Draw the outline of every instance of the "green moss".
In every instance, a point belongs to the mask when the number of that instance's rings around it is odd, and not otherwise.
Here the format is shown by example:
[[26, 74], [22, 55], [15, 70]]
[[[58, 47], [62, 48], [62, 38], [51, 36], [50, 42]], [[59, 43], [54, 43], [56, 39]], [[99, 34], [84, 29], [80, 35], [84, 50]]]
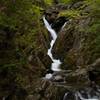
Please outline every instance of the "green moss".
[[84, 0], [60, 0], [60, 2], [66, 4], [67, 2], [67, 4], [71, 3], [75, 3], [81, 1], [86, 1]]
[[91, 8], [90, 16], [93, 17], [93, 21], [92, 21], [90, 26], [89, 27], [86, 31], [90, 33], [88, 36], [86, 48], [87, 48], [89, 49], [85, 51], [90, 51], [88, 53], [91, 55], [90, 58], [91, 56], [90, 60], [91, 58], [90, 62], [95, 61], [99, 56], [100, 58], [100, 18], [99, 20], [100, 16], [100, 12], [99, 14], [100, 10], [99, 5], [100, 5], [100, 1], [98, 0], [97, 0], [94, 2], [95, 1], [90, 1], [88, 0], [88, 2], [92, 5], [90, 5], [92, 9]]
[[80, 17], [80, 11], [74, 10], [63, 10], [65, 11], [61, 11], [59, 14], [59, 16], [65, 16], [71, 18], [75, 18]]
[[60, 2], [65, 4], [66, 3], [70, 3], [70, 0], [60, 0]]
[[44, 0], [45, 4], [50, 5], [54, 4], [53, 3], [53, 0]]

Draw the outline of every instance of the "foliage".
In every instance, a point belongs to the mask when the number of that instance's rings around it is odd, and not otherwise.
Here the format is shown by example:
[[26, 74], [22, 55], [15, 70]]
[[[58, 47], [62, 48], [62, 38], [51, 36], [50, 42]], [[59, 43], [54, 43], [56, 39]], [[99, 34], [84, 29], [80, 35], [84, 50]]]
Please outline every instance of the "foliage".
[[64, 3], [69, 3], [71, 1], [69, 0], [60, 0], [60, 2], [66, 4]]
[[48, 5], [52, 5], [53, 4], [53, 0], [44, 0], [45, 4]]
[[[2, 80], [5, 80], [10, 84], [9, 80], [11, 76], [15, 79], [13, 80], [16, 81], [20, 84], [24, 84], [24, 82], [26, 82], [25, 77], [23, 77], [26, 73], [27, 71], [27, 75], [26, 76], [28, 80], [29, 71], [28, 69], [30, 66], [28, 60], [29, 55], [33, 53], [34, 54], [34, 50], [37, 56], [39, 50], [45, 52], [44, 48], [42, 46], [46, 43], [41, 43], [44, 42], [45, 42], [45, 40], [48, 40], [48, 34], [46, 30], [42, 27], [42, 24], [40, 20], [41, 18], [42, 12], [47, 6], [51, 6], [54, 4], [54, 0], [0, 0], [0, 75], [2, 78]], [[80, 1], [85, 1], [86, 4], [90, 6], [91, 6], [92, 9], [89, 15], [92, 19], [91, 23], [86, 31], [89, 33], [87, 37], [86, 42], [85, 50], [84, 50], [86, 55], [88, 55], [88, 51], [92, 58], [93, 58], [92, 61], [98, 57], [100, 57], [100, 11], [100, 0], [58, 0], [59, 3], [67, 4], [72, 3], [72, 4], [77, 2]], [[78, 18], [81, 16], [80, 13], [81, 12], [80, 9], [72, 9], [68, 10], [64, 10], [59, 13], [58, 17], [61, 16], [65, 16], [71, 18]], [[42, 63], [39, 58], [34, 56], [33, 60], [35, 61], [38, 60], [38, 62]], [[2, 75], [3, 71], [4, 72], [9, 76], [3, 78]], [[39, 71], [36, 65], [36, 70], [38, 70], [38, 75], [41, 73], [43, 73]], [[35, 72], [32, 67], [31, 69], [30, 67], [33, 77], [33, 72]], [[42, 40], [41, 31], [43, 32], [43, 39], [46, 39], [44, 40]], [[4, 85], [1, 81], [0, 84], [0, 86]], [[7, 83], [4, 81], [5, 85]], [[3, 45], [5, 46], [1, 46], [1, 44]], [[42, 64], [39, 66], [41, 67]]]
[[[30, 16], [32, 12], [30, 10], [32, 6], [31, 2], [27, 0], [25, 1], [23, 0], [19, 1], [21, 0], [14, 1], [6, 0], [8, 1], [1, 0], [0, 2], [1, 10], [0, 14], [1, 12], [0, 16], [1, 14], [0, 18], [0, 25], [5, 25], [10, 28], [15, 30], [16, 29], [20, 28], [22, 25], [22, 24], [26, 22], [30, 23], [31, 20], [30, 20], [32, 16]], [[26, 26], [28, 25], [24, 26], [24, 27], [28, 27]], [[16, 28], [17, 27], [19, 28]]]
[[85, 1], [83, 0], [58, 0], [62, 3], [67, 4], [73, 3], [71, 4], [81, 1]]
[[92, 18], [91, 23], [87, 30], [86, 31], [91, 34], [88, 34], [87, 41], [86, 39], [87, 44], [85, 48], [85, 50], [88, 54], [86, 55], [91, 55], [90, 58], [90, 64], [92, 62], [99, 57], [100, 57], [100, 18], [99, 20], [100, 16], [100, 6], [99, 8], [100, 4], [100, 1], [98, 0], [93, 1], [89, 0], [86, 0], [86, 4], [87, 2], [91, 8], [91, 11], [89, 17], [91, 17]]
[[63, 10], [65, 11], [61, 11], [59, 14], [59, 16], [65, 16], [71, 18], [81, 17], [80, 16], [80, 11], [76, 10]]
[[[43, 10], [43, 9], [35, 4], [33, 4], [33, 0], [0, 0], [0, 77], [1, 75], [0, 79], [4, 78], [3, 79], [5, 81], [1, 82], [0, 83], [0, 89], [5, 84], [6, 86], [6, 84], [10, 85], [10, 83], [16, 84], [20, 86], [20, 85], [25, 83], [27, 81], [25, 77], [24, 77], [23, 76], [25, 76], [24, 74], [27, 72], [28, 75], [29, 67], [30, 67], [28, 60], [28, 57], [31, 51], [34, 50], [35, 47], [40, 47], [36, 45], [37, 36], [39, 35], [40, 29], [40, 22], [41, 10]], [[2, 75], [3, 72], [6, 76], [4, 77]], [[1, 89], [0, 91], [0, 97], [1, 95]], [[24, 78], [23, 79], [22, 81], [21, 77], [22, 77]], [[13, 80], [13, 82], [11, 78], [15, 79]], [[9, 89], [8, 91], [10, 91]], [[28, 77], [29, 75], [27, 76]], [[14, 82], [16, 83], [13, 83]]]

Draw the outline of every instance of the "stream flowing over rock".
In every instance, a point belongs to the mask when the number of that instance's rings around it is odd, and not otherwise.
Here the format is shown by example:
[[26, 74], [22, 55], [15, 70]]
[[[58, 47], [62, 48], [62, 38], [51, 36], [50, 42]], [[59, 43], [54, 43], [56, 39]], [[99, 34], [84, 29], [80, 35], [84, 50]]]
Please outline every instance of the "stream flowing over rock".
[[[51, 76], [50, 78], [50, 73], [46, 75], [49, 77], [46, 79], [51, 79], [49, 80], [58, 84], [58, 86], [60, 86], [64, 87], [68, 86], [71, 88], [66, 88], [71, 91], [73, 92], [65, 92], [64, 97], [63, 95], [63, 100], [80, 100], [78, 99], [85, 100], [99, 100], [100, 98], [99, 88], [95, 83], [95, 76], [93, 72], [92, 71], [92, 66], [87, 67], [85, 64], [86, 64], [84, 60], [83, 55], [81, 50], [83, 47], [84, 46], [85, 34], [89, 34], [88, 33], [84, 33], [79, 30], [79, 28], [77, 31], [76, 25], [80, 27], [84, 27], [84, 28], [88, 26], [91, 20], [90, 16], [85, 18], [79, 19], [79, 21], [78, 22], [76, 18], [76, 20], [66, 20], [62, 18], [55, 19], [57, 20], [57, 24], [56, 21], [54, 21], [53, 25], [51, 20], [51, 23], [50, 23], [53, 29], [54, 27], [55, 31], [59, 31], [55, 28], [58, 26], [61, 30], [59, 32], [57, 40], [54, 42], [53, 41], [53, 45], [51, 45], [50, 52], [51, 59], [53, 60], [52, 56], [51, 51], [52, 50], [53, 54], [56, 59], [60, 58], [61, 59], [63, 63], [62, 68], [63, 66], [64, 70], [65, 71], [59, 70], [61, 72], [54, 72]], [[52, 35], [53, 36], [55, 37], [55, 32], [53, 32], [49, 30], [51, 29], [47, 27], [50, 25], [45, 24], [48, 30]], [[62, 29], [60, 28], [62, 27], [64, 23], [61, 23], [61, 21], [65, 21], [66, 23]], [[84, 90], [85, 88], [89, 89], [85, 91]], [[95, 93], [93, 94], [90, 93], [93, 92], [95, 91]], [[45, 23], [45, 19], [44, 18], [44, 23]], [[73, 58], [74, 55], [76, 57], [74, 58]], [[82, 94], [85, 93], [85, 96]], [[53, 47], [53, 51], [51, 48]], [[72, 58], [70, 58], [71, 56], [72, 56]], [[70, 70], [69, 71], [69, 72], [66, 71]], [[91, 84], [91, 86], [88, 85]], [[67, 59], [65, 58], [68, 57]], [[68, 21], [67, 23], [66, 21]], [[52, 40], [51, 43], [52, 44]], [[53, 46], [54, 45], [54, 48]]]
[[100, 33], [100, 0], [28, 0], [10, 0], [12, 1], [6, 0], [0, 0], [0, 100], [100, 100]]

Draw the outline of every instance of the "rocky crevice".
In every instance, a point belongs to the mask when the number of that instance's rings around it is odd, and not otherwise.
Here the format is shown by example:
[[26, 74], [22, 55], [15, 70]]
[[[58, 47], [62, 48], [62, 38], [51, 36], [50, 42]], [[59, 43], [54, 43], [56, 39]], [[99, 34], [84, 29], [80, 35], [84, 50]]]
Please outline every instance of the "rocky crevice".
[[[30, 31], [27, 33], [24, 26], [20, 27], [22, 28], [18, 30], [13, 30], [8, 27], [1, 26], [0, 33], [0, 65], [2, 66], [0, 72], [0, 99], [4, 98], [6, 100], [63, 100], [64, 96], [65, 96], [65, 100], [74, 100], [76, 91], [79, 91], [82, 95], [83, 97], [87, 98], [88, 94], [87, 95], [88, 91], [92, 97], [96, 95], [100, 98], [100, 67], [99, 69], [100, 63], [100, 51], [97, 46], [96, 41], [96, 36], [95, 32], [87, 30], [94, 24], [92, 23], [96, 20], [91, 14], [91, 8], [87, 3], [86, 5], [83, 1], [79, 1], [79, 2], [68, 4], [59, 4], [59, 2], [55, 2], [55, 5], [54, 5], [49, 8], [49, 7], [43, 12], [44, 11], [40, 12], [44, 15], [45, 13], [46, 18], [49, 22], [54, 30], [58, 33], [58, 37], [53, 47], [52, 53], [57, 60], [59, 57], [62, 62], [61, 69], [63, 70], [60, 72], [54, 72], [53, 76], [50, 80], [46, 80], [44, 77], [46, 73], [51, 72], [50, 67], [52, 62], [50, 58], [47, 54], [47, 51], [50, 46], [49, 44], [51, 39], [49, 33], [45, 28], [43, 22], [41, 21], [42, 17], [42, 15], [38, 17], [40, 17], [40, 19], [34, 18], [33, 22], [29, 24], [32, 24], [32, 29], [34, 28], [34, 31], [32, 30], [32, 34]], [[65, 22], [67, 22], [64, 28], [62, 30], [62, 27]], [[65, 93], [68, 93], [68, 96], [66, 96]], [[0, 10], [1, 12], [1, 8], [0, 6]], [[36, 10], [35, 13], [36, 15]]]
[[[74, 19], [67, 16], [67, 17], [65, 16], [57, 17], [58, 15], [58, 11], [57, 13], [53, 12], [49, 15], [48, 12], [46, 16], [49, 16], [47, 19], [51, 24], [53, 29], [54, 28], [58, 33], [58, 37], [54, 45], [52, 52], [55, 58], [60, 58], [63, 63], [62, 62], [61, 68], [64, 70], [59, 73], [55, 72], [52, 79], [50, 81], [51, 84], [56, 84], [55, 87], [55, 88], [59, 88], [59, 86], [61, 91], [63, 86], [67, 93], [67, 90], [72, 91], [70, 95], [69, 93], [69, 96], [70, 100], [73, 100], [74, 96], [73, 92], [78, 91], [79, 89], [79, 91], [83, 90], [83, 92], [86, 88], [90, 89], [91, 87], [91, 91], [95, 91], [97, 84], [99, 85], [99, 71], [97, 71], [98, 69], [99, 64], [99, 60], [97, 60], [92, 64], [90, 64], [90, 59], [92, 59], [91, 55], [91, 51], [90, 51], [90, 55], [86, 55], [89, 51], [85, 51], [85, 45], [88, 44], [87, 39], [89, 39], [88, 35], [92, 33], [87, 32], [87, 30], [90, 26], [92, 23], [93, 18], [90, 16], [84, 16], [84, 12], [90, 13], [90, 7], [86, 5], [83, 9], [82, 7], [82, 12], [79, 14], [82, 16], [78, 17], [74, 18]], [[75, 9], [80, 8], [84, 4], [81, 2], [74, 4], [71, 8]], [[67, 23], [63, 30], [59, 30], [61, 29], [60, 23], [62, 19], [62, 21], [67, 21]], [[51, 87], [48, 86], [48, 89], [52, 89], [53, 86]], [[63, 8], [63, 7], [59, 9], [67, 9], [65, 8], [67, 7]], [[63, 20], [64, 17], [67, 20]], [[63, 96], [65, 92], [64, 90], [63, 94]], [[72, 96], [73, 94], [73, 98], [70, 98]], [[57, 100], [59, 99], [55, 99], [53, 100]], [[57, 93], [56, 89], [55, 92]], [[49, 17], [52, 16], [54, 17], [50, 17], [52, 18]], [[57, 29], [58, 27], [60, 29]], [[75, 84], [73, 83], [76, 82]], [[60, 11], [62, 10], [58, 10]], [[54, 15], [55, 13], [56, 15]], [[97, 59], [99, 59], [98, 57]], [[91, 95], [93, 95], [92, 93]], [[50, 98], [49, 96], [48, 98]], [[56, 27], [57, 25], [57, 28]], [[98, 64], [95, 64], [96, 63]], [[45, 83], [45, 80], [44, 81]], [[52, 96], [51, 97], [52, 99]]]

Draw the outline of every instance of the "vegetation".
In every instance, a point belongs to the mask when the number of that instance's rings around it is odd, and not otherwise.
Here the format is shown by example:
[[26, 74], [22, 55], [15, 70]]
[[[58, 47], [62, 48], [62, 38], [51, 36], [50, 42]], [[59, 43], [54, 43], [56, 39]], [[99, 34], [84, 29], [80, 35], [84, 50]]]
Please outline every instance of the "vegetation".
[[[91, 19], [91, 23], [86, 27], [82, 27], [82, 28], [77, 24], [75, 24], [75, 29], [77, 29], [85, 34], [84, 37], [85, 37], [83, 45], [82, 52], [84, 54], [85, 58], [89, 59], [88, 65], [89, 64], [90, 64], [95, 60], [100, 57], [100, 5], [100, 0], [0, 0], [0, 99], [3, 97], [8, 97], [9, 95], [11, 96], [9, 100], [25, 100], [24, 96], [29, 93], [29, 94], [35, 92], [31, 89], [34, 89], [37, 81], [41, 78], [48, 66], [50, 66], [51, 61], [47, 55], [47, 50], [49, 46], [49, 42], [50, 36], [49, 36], [47, 31], [44, 26], [42, 20], [42, 16], [44, 12], [45, 11], [50, 7], [55, 7], [56, 3], [61, 4], [63, 6], [67, 5], [71, 5], [73, 7], [69, 9], [59, 10], [59, 14], [58, 14], [57, 18], [61, 17], [66, 17], [70, 19], [77, 21], [77, 20], [80, 21], [82, 17], [83, 18], [89, 18]], [[24, 90], [28, 93], [23, 94], [21, 98], [19, 95], [19, 99], [16, 95], [20, 92], [18, 91], [22, 92], [22, 90]], [[79, 2], [83, 2], [83, 5], [79, 7], [74, 8], [73, 5]], [[70, 59], [66, 57], [66, 59], [64, 60], [66, 63], [70, 62], [74, 65], [74, 59], [72, 63], [71, 60], [71, 56]], [[31, 54], [32, 55], [31, 62], [29, 58]], [[14, 89], [9, 90], [12, 86]], [[29, 86], [28, 90], [26, 87], [28, 87]], [[72, 26], [74, 27], [74, 23]]]
[[[6, 94], [6, 96], [13, 95], [10, 99], [11, 100], [15, 98], [13, 96], [17, 94], [17, 91], [23, 91], [25, 86], [30, 84], [30, 78], [28, 77], [31, 77], [32, 71], [29, 70], [32, 68], [28, 60], [29, 55], [33, 53], [31, 52], [40, 49], [40, 45], [37, 38], [41, 32], [42, 29], [44, 31], [45, 31], [40, 23], [40, 19], [41, 13], [39, 12], [43, 9], [32, 2], [34, 1], [30, 0], [0, 0], [0, 98]], [[15, 88], [11, 89], [8, 88], [15, 87], [16, 87], [16, 91]], [[3, 92], [4, 87], [6, 88], [5, 89]], [[15, 91], [13, 94], [12, 91]], [[24, 100], [24, 95], [23, 98], [22, 100]], [[40, 75], [39, 73], [37, 76], [37, 78], [39, 74]], [[8, 85], [6, 87], [4, 86]], [[42, 67], [41, 65], [40, 67]], [[41, 26], [41, 29], [40, 28]], [[44, 33], [45, 35], [45, 32]], [[4, 81], [1, 81], [2, 80]]]
[[60, 11], [59, 16], [65, 16], [71, 18], [76, 18], [80, 17], [80, 12], [77, 10], [66, 10], [61, 12]]
[[[91, 25], [88, 27], [87, 32], [88, 32], [92, 35], [88, 35], [88, 38], [86, 39], [89, 39], [85, 42], [87, 42], [87, 46], [85, 47], [87, 52], [88, 50], [89, 52], [89, 50], [92, 51], [87, 53], [91, 53], [89, 54], [93, 57], [89, 58], [91, 59], [90, 62], [90, 63], [94, 61], [96, 59], [100, 57], [100, 36], [99, 31], [100, 33], [100, 27], [99, 29], [100, 25], [100, 19], [99, 21], [100, 15], [100, 7], [99, 9], [100, 1], [99, 0], [93, 1], [87, 0], [86, 3], [88, 3], [91, 7], [92, 8], [89, 16], [90, 16], [94, 19], [91, 21]], [[90, 42], [91, 41], [93, 42]]]
[[44, 2], [48, 5], [52, 5], [53, 4], [53, 0], [44, 0]]

